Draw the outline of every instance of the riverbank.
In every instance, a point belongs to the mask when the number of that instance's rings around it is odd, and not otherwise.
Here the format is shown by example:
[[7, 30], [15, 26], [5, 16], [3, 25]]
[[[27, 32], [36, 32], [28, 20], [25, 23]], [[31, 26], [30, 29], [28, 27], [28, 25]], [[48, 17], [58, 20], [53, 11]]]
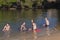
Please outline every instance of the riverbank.
[[34, 34], [26, 32], [16, 33], [12, 35], [10, 35], [10, 37], [4, 39], [1, 37], [0, 36], [0, 40], [60, 40], [60, 31], [55, 31], [57, 32], [52, 32], [50, 36], [46, 35], [45, 33], [41, 34], [41, 33]]
[[[55, 9], [60, 9], [60, 5], [59, 7], [60, 3], [60, 2], [50, 2], [46, 1], [48, 2], [42, 1], [39, 5], [38, 2], [34, 3], [36, 2], [28, 3], [22, 3], [22, 4], [19, 2], [10, 2], [9, 4], [5, 3], [7, 4], [1, 4], [0, 2], [0, 9], [6, 9], [4, 10], [8, 9], [12, 9], [15, 10], [16, 9], [20, 9], [20, 10], [24, 8], [25, 9], [52, 9], [50, 8]], [[28, 4], [28, 5], [27, 6], [27, 4]]]

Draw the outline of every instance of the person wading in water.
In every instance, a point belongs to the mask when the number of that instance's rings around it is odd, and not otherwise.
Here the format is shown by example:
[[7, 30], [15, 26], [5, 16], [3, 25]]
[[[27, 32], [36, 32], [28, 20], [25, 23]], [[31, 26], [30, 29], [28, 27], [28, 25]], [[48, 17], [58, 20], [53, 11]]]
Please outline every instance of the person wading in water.
[[47, 18], [46, 16], [45, 20], [45, 24], [42, 25], [46, 27], [46, 31], [48, 36], [50, 35], [49, 24], [50, 26], [49, 20]]
[[32, 24], [33, 33], [34, 31], [35, 33], [37, 28], [36, 23], [33, 22], [33, 20], [31, 20]]
[[25, 23], [26, 24], [24, 21], [23, 24], [22, 24], [20, 29], [21, 31], [25, 31], [26, 29]]
[[4, 36], [7, 37], [9, 37], [10, 31], [10, 25], [8, 24], [6, 24], [2, 30], [4, 32]]

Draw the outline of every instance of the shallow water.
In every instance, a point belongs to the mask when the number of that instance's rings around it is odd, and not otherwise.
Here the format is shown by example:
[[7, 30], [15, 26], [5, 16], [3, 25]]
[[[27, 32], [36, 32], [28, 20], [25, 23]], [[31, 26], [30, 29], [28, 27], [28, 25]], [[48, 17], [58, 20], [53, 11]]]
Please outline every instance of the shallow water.
[[45, 19], [43, 18], [47, 17], [50, 22], [50, 26], [48, 27], [53, 28], [58, 24], [59, 17], [58, 19], [58, 10], [54, 9], [49, 9], [47, 10], [43, 9], [45, 10], [41, 9], [36, 9], [34, 10], [30, 9], [28, 10], [19, 10], [21, 11], [15, 10], [7, 10], [9, 11], [5, 10], [0, 10], [0, 25], [1, 29], [0, 30], [2, 30], [2, 29], [6, 23], [9, 23], [11, 27], [12, 30], [14, 31], [18, 31], [18, 29], [24, 21], [25, 23], [26, 21], [26, 28], [31, 28], [32, 24], [31, 23], [31, 19], [34, 19], [34, 21], [37, 25], [37, 28], [44, 28], [41, 26], [45, 23]]
[[[57, 24], [58, 26], [59, 20], [58, 22], [59, 19], [58, 14], [58, 10], [54, 9], [47, 9], [49, 10], [42, 9], [38, 9], [34, 10], [30, 9], [28, 10], [19, 10], [21, 11], [15, 10], [7, 10], [9, 11], [4, 10], [0, 10], [0, 40], [40, 40], [40, 38], [43, 40], [44, 40], [47, 35], [46, 33], [46, 29], [42, 26], [45, 22], [44, 18], [47, 17], [50, 22], [50, 26], [49, 27], [51, 32], [51, 33], [55, 33], [51, 31], [52, 30], [56, 27]], [[42, 30], [40, 31], [42, 32], [39, 32], [35, 34], [32, 32], [28, 31], [28, 29], [32, 27], [31, 20], [32, 19], [34, 19], [34, 21], [37, 25], [37, 28]], [[9, 23], [11, 27], [11, 32], [7, 35], [6, 33], [2, 32], [2, 30], [4, 26], [6, 23]], [[20, 25], [24, 22], [26, 22], [26, 26], [27, 30], [26, 32], [21, 32], [19, 31]]]
[[56, 37], [56, 38], [60, 37], [59, 33], [60, 35], [60, 31], [53, 32], [55, 31], [51, 32], [50, 30], [51, 33], [50, 34], [52, 35], [48, 36], [45, 31], [41, 31], [43, 32], [32, 33], [34, 32], [20, 32], [14, 33], [10, 33], [9, 37], [7, 36], [9, 35], [7, 35], [0, 37], [0, 40], [48, 40], [49, 39], [50, 40], [51, 36], [53, 39], [51, 39], [51, 40], [55, 39], [52, 37]]

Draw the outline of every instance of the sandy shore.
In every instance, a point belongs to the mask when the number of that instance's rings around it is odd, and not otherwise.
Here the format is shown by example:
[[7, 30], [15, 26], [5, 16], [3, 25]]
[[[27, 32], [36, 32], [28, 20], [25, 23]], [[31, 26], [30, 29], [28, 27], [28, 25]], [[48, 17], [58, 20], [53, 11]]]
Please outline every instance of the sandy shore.
[[12, 36], [8, 37], [3, 39], [3, 37], [0, 37], [0, 40], [60, 40], [60, 31], [55, 31], [57, 32], [52, 32], [50, 36], [49, 36], [45, 33], [42, 34], [40, 33], [35, 34], [29, 33], [28, 32], [26, 33], [27, 32], [13, 34]]

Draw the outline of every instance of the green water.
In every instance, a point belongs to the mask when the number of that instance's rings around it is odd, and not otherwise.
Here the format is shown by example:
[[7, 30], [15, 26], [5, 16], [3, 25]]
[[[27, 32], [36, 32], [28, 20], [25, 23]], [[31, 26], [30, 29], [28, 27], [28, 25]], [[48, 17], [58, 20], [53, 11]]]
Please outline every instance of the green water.
[[[41, 9], [37, 9], [33, 10], [31, 9], [27, 10], [23, 9], [24, 10], [0, 10], [0, 39], [3, 40], [3, 37], [5, 40], [5, 36], [4, 38], [3, 35], [4, 33], [1, 31], [6, 23], [9, 23], [11, 27], [12, 31], [11, 29], [11, 35], [10, 33], [11, 38], [10, 36], [11, 40], [19, 40], [19, 39], [24, 40], [26, 40], [24, 38], [28, 39], [27, 38], [30, 40], [30, 39], [33, 40], [34, 40], [33, 37], [34, 36], [35, 37], [37, 35], [33, 35], [32, 32], [25, 32], [27, 33], [23, 32], [20, 32], [18, 29], [24, 21], [25, 23], [26, 21], [26, 25], [27, 29], [32, 27], [31, 23], [31, 19], [34, 19], [34, 21], [37, 25], [38, 28], [42, 30], [42, 32], [37, 34], [39, 35], [37, 36], [41, 35], [39, 36], [44, 36], [45, 32], [45, 30], [42, 25], [44, 24], [44, 18], [47, 17], [49, 19], [50, 23], [50, 28], [52, 29], [57, 26], [55, 25], [58, 25], [59, 21], [59, 18], [60, 20], [58, 13], [59, 15], [59, 10], [53, 9], [47, 9], [49, 10]], [[6, 40], [8, 40], [7, 37]], [[18, 35], [17, 36], [17, 34], [18, 34]], [[26, 36], [28, 37], [25, 37]], [[31, 36], [32, 36], [32, 37], [31, 38]], [[20, 37], [21, 38], [19, 38], [19, 37]], [[36, 40], [36, 39], [35, 38], [35, 40]], [[18, 38], [18, 39], [17, 39], [17, 38]]]
[[[25, 10], [24, 8], [23, 10], [0, 10], [0, 24], [2, 24], [2, 27], [4, 24], [9, 23], [11, 24], [17, 23], [18, 24], [18, 21], [20, 23], [24, 21], [27, 21], [27, 23], [30, 23], [28, 21], [30, 21], [31, 19], [34, 19], [38, 23], [38, 21], [40, 22], [39, 20], [41, 20], [44, 19], [45, 17], [48, 17], [50, 21], [51, 20], [51, 23], [53, 20], [56, 21], [58, 23], [59, 22], [59, 19], [60, 19], [58, 13], [60, 12], [57, 10], [56, 9], [48, 9], [48, 10], [45, 10], [45, 9], [35, 9], [35, 10], [29, 9], [29, 10]], [[53, 18], [55, 18], [53, 19]], [[40, 24], [42, 24], [40, 23]], [[54, 24], [54, 23], [53, 23]], [[56, 24], [56, 23], [55, 23]], [[38, 25], [39, 25], [39, 24]]]

